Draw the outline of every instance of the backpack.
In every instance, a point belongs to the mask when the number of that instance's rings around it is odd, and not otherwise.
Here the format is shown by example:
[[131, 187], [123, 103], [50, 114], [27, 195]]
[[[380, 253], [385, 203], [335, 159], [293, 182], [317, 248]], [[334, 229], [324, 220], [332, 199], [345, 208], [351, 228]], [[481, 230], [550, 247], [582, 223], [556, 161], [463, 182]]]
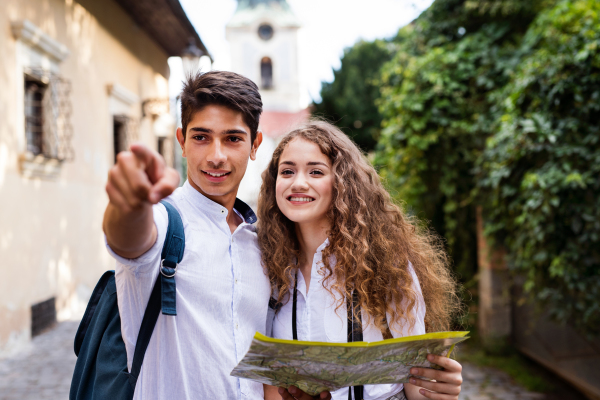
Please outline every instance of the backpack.
[[119, 313], [115, 280], [115, 271], [106, 271], [96, 285], [76, 334], [74, 344], [75, 355], [78, 357], [72, 379], [69, 400], [132, 400], [136, 384], [147, 348], [160, 312], [172, 316], [176, 316], [176, 293], [175, 276], [178, 264], [183, 257], [185, 243], [183, 225], [179, 212], [169, 203], [161, 201], [168, 213], [168, 228], [162, 251], [160, 272], [152, 291], [143, 317], [136, 344], [131, 370], [128, 370], [126, 349], [121, 333], [121, 321]]

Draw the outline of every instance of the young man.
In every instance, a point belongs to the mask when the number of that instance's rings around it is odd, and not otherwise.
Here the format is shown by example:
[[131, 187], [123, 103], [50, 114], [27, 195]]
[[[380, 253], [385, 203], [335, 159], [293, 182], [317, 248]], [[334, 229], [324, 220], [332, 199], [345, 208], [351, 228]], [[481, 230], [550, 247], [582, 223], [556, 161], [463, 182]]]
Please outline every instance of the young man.
[[119, 153], [116, 165], [111, 169], [106, 187], [109, 198], [103, 225], [109, 251], [116, 260], [116, 282], [123, 337], [130, 369], [138, 332], [151, 291], [159, 273], [160, 254], [168, 223], [166, 209], [158, 202], [165, 197], [179, 212], [183, 220], [185, 236], [185, 252], [176, 272], [176, 316], [160, 315], [147, 350], [135, 391], [135, 399], [153, 400], [164, 399], [263, 399], [263, 385], [251, 381], [230, 377], [230, 372], [244, 355], [256, 330], [264, 332], [271, 287], [261, 265], [254, 224], [256, 218], [252, 210], [235, 197], [249, 159], [254, 160], [262, 139], [258, 126], [262, 103], [257, 86], [250, 80], [234, 73], [213, 71], [188, 78], [181, 97], [182, 128], [177, 130], [177, 137], [188, 166], [188, 180], [178, 190], [179, 176], [175, 170], [166, 167], [161, 156], [143, 145], [133, 145], [130, 152]]

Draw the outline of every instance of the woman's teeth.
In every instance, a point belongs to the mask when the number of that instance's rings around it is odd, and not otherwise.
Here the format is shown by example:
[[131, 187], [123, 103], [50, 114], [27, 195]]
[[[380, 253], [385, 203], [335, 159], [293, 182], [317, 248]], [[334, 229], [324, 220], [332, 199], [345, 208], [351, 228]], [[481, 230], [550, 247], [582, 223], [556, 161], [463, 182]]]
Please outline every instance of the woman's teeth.
[[314, 201], [314, 199], [305, 197], [292, 197], [291, 196], [290, 201], [294, 201], [307, 202]]

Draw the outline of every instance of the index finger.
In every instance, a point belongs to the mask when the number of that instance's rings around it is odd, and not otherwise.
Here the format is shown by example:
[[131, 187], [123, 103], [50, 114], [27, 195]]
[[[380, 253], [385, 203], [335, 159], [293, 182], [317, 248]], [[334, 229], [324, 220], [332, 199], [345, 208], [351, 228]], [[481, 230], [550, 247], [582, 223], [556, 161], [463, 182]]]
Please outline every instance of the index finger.
[[461, 364], [454, 360], [444, 356], [430, 354], [426, 357], [429, 361], [443, 368], [448, 372], [461, 372], [462, 368]]
[[[315, 399], [315, 397], [305, 393], [305, 392], [294, 386], [290, 386], [286, 391], [292, 395], [294, 399], [299, 400], [311, 400]], [[324, 397], [319, 396], [319, 399], [324, 399], [322, 398]], [[327, 397], [324, 398], [325, 399], [327, 399]]]
[[134, 143], [130, 146], [130, 150], [143, 165], [143, 167], [151, 183], [154, 184], [161, 179], [164, 173], [165, 165], [164, 159], [159, 153], [140, 143]]

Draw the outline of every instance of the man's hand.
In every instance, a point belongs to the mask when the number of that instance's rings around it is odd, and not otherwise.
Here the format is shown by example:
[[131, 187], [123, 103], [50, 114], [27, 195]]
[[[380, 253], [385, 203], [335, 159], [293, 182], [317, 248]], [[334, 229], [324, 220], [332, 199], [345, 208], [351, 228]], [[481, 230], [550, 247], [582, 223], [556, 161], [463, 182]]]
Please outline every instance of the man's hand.
[[323, 400], [331, 400], [331, 396], [330, 392], [325, 391], [320, 393], [320, 395], [315, 396], [311, 396], [294, 386], [290, 386], [288, 389], [282, 388], [278, 388], [278, 392], [282, 397], [283, 400], [316, 400], [314, 399]]
[[109, 204], [105, 212], [103, 228], [107, 237], [107, 242], [116, 253], [125, 258], [135, 258], [141, 255], [151, 248], [156, 239], [156, 229], [154, 225], [151, 206], [172, 193], [179, 184], [179, 173], [172, 168], [166, 167], [164, 160], [160, 154], [141, 144], [133, 144], [128, 152], [122, 152], [117, 155], [117, 162], [109, 172], [106, 188], [109, 199]]
[[435, 400], [457, 400], [461, 390], [462, 378], [462, 367], [458, 362], [447, 357], [430, 354], [426, 357], [429, 361], [444, 368], [444, 370], [438, 370], [426, 368], [411, 368], [410, 374], [433, 380], [436, 382], [415, 378], [410, 378], [410, 384], [405, 384], [406, 394], [408, 399], [413, 400], [425, 398]]
[[129, 151], [121, 152], [117, 155], [117, 163], [110, 169], [106, 189], [110, 202], [122, 212], [127, 213], [141, 208], [147, 205], [155, 204], [172, 193], [177, 187], [179, 183], [179, 173], [172, 168], [166, 167], [163, 157], [158, 153], [141, 144], [132, 144]]

